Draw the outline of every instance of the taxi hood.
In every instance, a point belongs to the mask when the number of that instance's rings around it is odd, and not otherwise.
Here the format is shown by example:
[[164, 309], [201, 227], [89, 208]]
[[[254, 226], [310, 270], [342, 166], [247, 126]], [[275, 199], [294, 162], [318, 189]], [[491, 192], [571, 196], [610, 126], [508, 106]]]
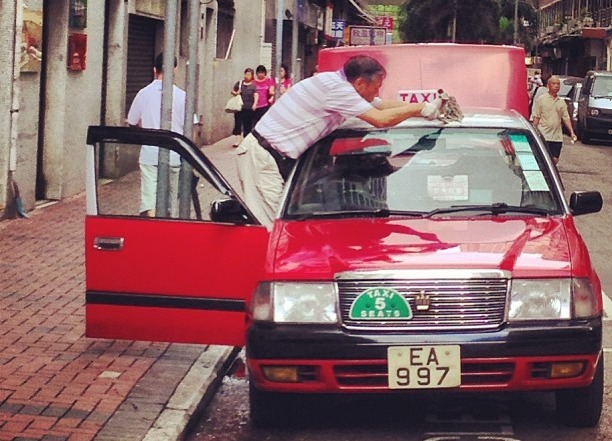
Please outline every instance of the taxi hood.
[[511, 271], [515, 277], [529, 277], [536, 274], [540, 277], [568, 277], [571, 271], [571, 255], [565, 228], [572, 227], [571, 219], [559, 218], [418, 219], [351, 219], [333, 220], [277, 221], [272, 233], [271, 242], [275, 248], [275, 258], [271, 269], [273, 278], [298, 280], [311, 279], [323, 280], [333, 278], [335, 274], [345, 271], [374, 270], [436, 269], [495, 269]]
[[[318, 65], [319, 71], [333, 71], [341, 69], [348, 59], [356, 55], [366, 55], [375, 58], [385, 67], [387, 74], [381, 89], [380, 97], [384, 99], [412, 102], [431, 101], [435, 97], [431, 92], [442, 88], [450, 95], [455, 96], [462, 107], [479, 107], [516, 110], [527, 118], [529, 117], [527, 85], [527, 73], [524, 50], [518, 47], [486, 45], [439, 43], [408, 44], [381, 46], [349, 47], [326, 49], [319, 52]], [[415, 91], [430, 91], [427, 95], [411, 93]]]

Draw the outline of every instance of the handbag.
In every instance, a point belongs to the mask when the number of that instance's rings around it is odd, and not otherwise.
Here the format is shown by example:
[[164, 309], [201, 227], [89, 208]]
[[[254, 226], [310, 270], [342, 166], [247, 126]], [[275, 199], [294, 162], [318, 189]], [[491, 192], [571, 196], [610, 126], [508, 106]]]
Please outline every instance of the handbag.
[[[227, 102], [225, 106], [225, 111], [229, 113], [233, 113], [241, 111], [243, 106], [243, 102], [242, 98], [240, 94], [233, 96], [232, 96]], [[239, 90], [240, 90], [242, 85], [242, 81], [241, 81], [239, 86]]]

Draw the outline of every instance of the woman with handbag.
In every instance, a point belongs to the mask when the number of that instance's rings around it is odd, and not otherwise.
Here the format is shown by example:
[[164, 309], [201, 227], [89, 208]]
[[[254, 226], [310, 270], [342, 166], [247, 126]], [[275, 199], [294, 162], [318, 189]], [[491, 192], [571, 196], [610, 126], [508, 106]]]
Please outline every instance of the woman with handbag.
[[233, 96], [241, 95], [242, 101], [242, 109], [234, 113], [234, 121], [235, 123], [232, 135], [234, 134], [233, 147], [237, 147], [243, 137], [247, 135], [251, 132], [253, 125], [254, 112], [258, 98], [257, 90], [254, 84], [254, 72], [252, 68], [247, 68], [244, 72], [244, 76], [242, 81], [236, 82], [231, 92]]

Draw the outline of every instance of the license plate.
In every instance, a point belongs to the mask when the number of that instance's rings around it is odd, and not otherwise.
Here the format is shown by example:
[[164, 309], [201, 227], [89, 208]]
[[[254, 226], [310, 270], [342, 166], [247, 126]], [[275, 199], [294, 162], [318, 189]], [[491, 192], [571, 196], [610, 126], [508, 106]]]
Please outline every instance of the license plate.
[[388, 388], [393, 389], [414, 389], [447, 388], [458, 387], [461, 382], [461, 362], [459, 345], [446, 345], [442, 346], [422, 346], [388, 347]]

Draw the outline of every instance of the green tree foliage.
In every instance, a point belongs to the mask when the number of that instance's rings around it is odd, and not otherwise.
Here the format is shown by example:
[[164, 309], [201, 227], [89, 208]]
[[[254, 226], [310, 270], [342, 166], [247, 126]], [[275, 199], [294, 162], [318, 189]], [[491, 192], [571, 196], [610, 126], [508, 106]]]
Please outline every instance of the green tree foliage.
[[456, 42], [483, 42], [492, 41], [498, 33], [498, 21], [500, 9], [499, 0], [407, 0], [403, 7], [405, 12], [405, 21], [399, 26], [405, 41], [413, 42], [434, 41], [453, 41], [453, 28]]
[[[537, 10], [532, 6], [533, 2], [528, 0], [519, 0], [518, 5], [518, 15], [519, 19], [518, 34], [518, 42], [524, 46], [529, 51], [534, 44], [537, 36]], [[501, 0], [501, 17], [507, 19], [509, 24], [507, 28], [500, 27], [497, 43], [512, 44], [514, 35], [514, 16], [515, 0]]]
[[[400, 19], [400, 32], [404, 41], [409, 42], [425, 42], [454, 41], [468, 43], [495, 43], [512, 44], [514, 31], [514, 8], [515, 0], [407, 0], [402, 7]], [[525, 45], [529, 49], [535, 36], [536, 26], [536, 12], [530, 0], [519, 0], [519, 42]], [[529, 27], [522, 26], [525, 21], [529, 23]]]

